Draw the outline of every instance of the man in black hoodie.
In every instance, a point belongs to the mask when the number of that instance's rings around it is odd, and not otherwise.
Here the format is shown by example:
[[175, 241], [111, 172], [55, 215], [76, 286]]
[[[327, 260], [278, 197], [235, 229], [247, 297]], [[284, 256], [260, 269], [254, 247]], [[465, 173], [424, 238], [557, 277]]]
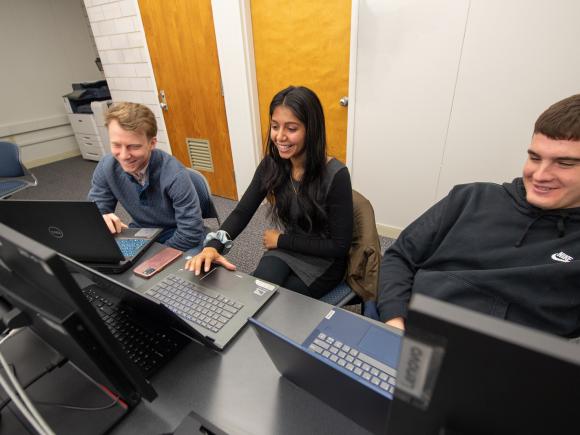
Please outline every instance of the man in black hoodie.
[[455, 186], [450, 193], [405, 229], [391, 248], [386, 251], [381, 264], [378, 305], [381, 320], [403, 329], [409, 301], [413, 292], [421, 293], [491, 315], [566, 337], [580, 336], [580, 95], [574, 95], [550, 106], [536, 121], [522, 177], [501, 185], [490, 183], [474, 183]]

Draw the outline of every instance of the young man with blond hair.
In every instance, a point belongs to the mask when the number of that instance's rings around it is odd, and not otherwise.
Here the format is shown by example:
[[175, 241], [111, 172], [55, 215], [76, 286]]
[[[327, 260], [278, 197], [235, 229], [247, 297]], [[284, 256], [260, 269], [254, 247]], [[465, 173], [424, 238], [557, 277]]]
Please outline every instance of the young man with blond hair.
[[110, 107], [106, 115], [106, 119], [110, 140], [111, 154], [103, 157], [95, 169], [88, 198], [96, 203], [111, 233], [118, 233], [128, 226], [114, 213], [118, 201], [133, 219], [131, 227], [156, 227], [164, 229], [157, 241], [184, 251], [200, 246], [203, 239], [204, 231], [199, 200], [187, 169], [177, 160], [168, 154], [155, 148], [157, 141], [157, 126], [154, 114], [148, 107], [135, 103], [117, 103]]

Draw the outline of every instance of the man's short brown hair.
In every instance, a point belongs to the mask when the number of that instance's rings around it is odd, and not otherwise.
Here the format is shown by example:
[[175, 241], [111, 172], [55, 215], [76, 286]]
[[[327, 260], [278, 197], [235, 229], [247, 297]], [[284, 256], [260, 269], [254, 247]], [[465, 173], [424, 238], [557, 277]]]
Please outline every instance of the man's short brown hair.
[[105, 117], [105, 124], [107, 127], [112, 120], [116, 120], [124, 130], [132, 131], [145, 134], [148, 140], [150, 140], [157, 135], [157, 125], [155, 116], [151, 110], [146, 106], [138, 103], [120, 102], [112, 105], [108, 110]]
[[558, 140], [565, 140], [580, 141], [580, 93], [564, 99], [552, 105], [540, 115], [535, 124], [534, 130], [534, 134], [538, 133], [546, 136], [551, 139]]

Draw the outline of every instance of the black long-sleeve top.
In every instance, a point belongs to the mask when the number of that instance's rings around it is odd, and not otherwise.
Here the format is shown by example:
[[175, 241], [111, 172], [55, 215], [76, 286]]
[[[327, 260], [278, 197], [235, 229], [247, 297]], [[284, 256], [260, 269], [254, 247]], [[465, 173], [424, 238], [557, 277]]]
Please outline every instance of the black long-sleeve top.
[[[328, 236], [316, 234], [303, 235], [290, 232], [281, 234], [278, 240], [278, 248], [319, 257], [342, 258], [346, 257], [349, 251], [352, 237], [353, 214], [352, 199], [352, 189], [348, 170], [345, 166], [337, 172], [329, 188], [325, 203], [325, 208], [328, 218]], [[248, 188], [235, 208], [220, 228], [228, 233], [233, 240], [242, 232], [266, 196], [267, 192], [263, 187], [261, 180], [265, 177], [267, 156], [259, 165]], [[210, 241], [207, 245], [222, 251], [224, 246], [216, 239]]]

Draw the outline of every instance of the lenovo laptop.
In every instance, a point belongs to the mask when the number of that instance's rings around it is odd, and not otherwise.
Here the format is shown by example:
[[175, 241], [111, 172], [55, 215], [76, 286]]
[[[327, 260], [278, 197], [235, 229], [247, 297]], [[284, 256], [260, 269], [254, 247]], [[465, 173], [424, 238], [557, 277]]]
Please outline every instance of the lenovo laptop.
[[277, 291], [278, 286], [258, 279], [248, 274], [236, 271], [230, 271], [221, 267], [215, 267], [203, 275], [195, 276], [193, 272], [183, 269], [183, 263], [176, 263], [168, 268], [165, 272], [140, 287], [136, 291], [164, 305], [176, 314], [190, 326], [199, 332], [206, 340], [210, 341], [219, 349], [223, 349], [245, 325], [250, 317], [254, 315]]
[[385, 433], [389, 408], [393, 398], [402, 337], [402, 332], [338, 308], [332, 308], [302, 344], [296, 343], [254, 318], [250, 319], [250, 323], [255, 327], [258, 337], [278, 370], [286, 378], [331, 406], [360, 425], [373, 433]]
[[111, 234], [95, 203], [87, 201], [12, 200], [0, 201], [0, 222], [33, 239], [65, 255], [90, 266], [104, 273], [121, 273], [131, 267], [140, 256], [155, 240], [162, 230], [158, 228], [129, 228], [116, 235]]

